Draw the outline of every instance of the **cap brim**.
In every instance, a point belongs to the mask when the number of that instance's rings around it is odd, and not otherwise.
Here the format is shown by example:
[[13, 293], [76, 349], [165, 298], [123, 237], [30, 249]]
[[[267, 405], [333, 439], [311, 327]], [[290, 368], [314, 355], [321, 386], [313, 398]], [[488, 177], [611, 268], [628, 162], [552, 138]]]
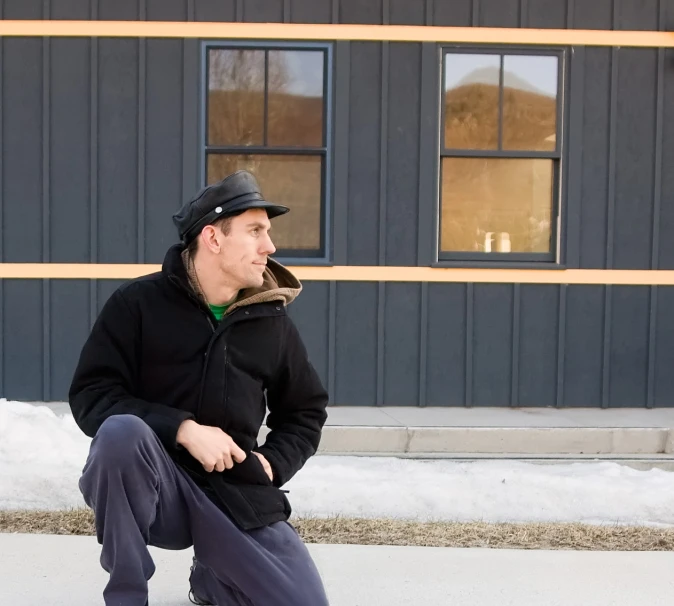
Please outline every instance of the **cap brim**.
[[261, 200], [259, 201], [248, 201], [238, 206], [234, 205], [226, 210], [226, 214], [237, 213], [252, 209], [263, 209], [267, 211], [268, 216], [270, 219], [288, 213], [290, 209], [285, 206], [271, 203], [266, 201]]

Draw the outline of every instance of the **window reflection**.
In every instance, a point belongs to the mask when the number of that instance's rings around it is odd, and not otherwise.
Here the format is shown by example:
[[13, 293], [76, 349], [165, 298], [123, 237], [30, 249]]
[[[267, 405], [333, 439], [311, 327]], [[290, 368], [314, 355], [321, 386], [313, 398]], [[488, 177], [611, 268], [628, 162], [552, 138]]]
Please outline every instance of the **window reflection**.
[[265, 51], [253, 50], [235, 50], [219, 49], [209, 51], [208, 131], [208, 144], [213, 145], [263, 145], [264, 130]]
[[500, 55], [464, 54], [446, 54], [445, 75], [445, 148], [450, 149], [498, 149], [499, 111]]
[[268, 146], [309, 146], [319, 147], [323, 145], [323, 108], [324, 56], [322, 52], [295, 51], [270, 51], [268, 69]]
[[558, 58], [551, 56], [530, 56], [506, 55], [504, 59], [503, 124], [502, 149], [540, 151], [551, 151], [556, 149], [556, 125], [558, 76]]
[[320, 248], [321, 232], [321, 198], [322, 160], [321, 156], [299, 155], [272, 155], [208, 154], [208, 184], [213, 183], [238, 170], [245, 169], [254, 174], [266, 199], [289, 207], [292, 211], [273, 220], [272, 239], [277, 249], [316, 250]]
[[442, 163], [441, 250], [460, 252], [504, 252], [545, 253], [551, 250], [552, 214], [553, 160], [546, 159], [457, 158], [444, 157]]

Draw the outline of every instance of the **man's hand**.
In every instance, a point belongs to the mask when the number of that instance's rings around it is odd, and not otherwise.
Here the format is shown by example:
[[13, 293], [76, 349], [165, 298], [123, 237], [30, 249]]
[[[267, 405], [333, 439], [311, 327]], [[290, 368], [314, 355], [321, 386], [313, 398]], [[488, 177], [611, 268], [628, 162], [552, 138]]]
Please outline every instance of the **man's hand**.
[[269, 478], [272, 483], [274, 478], [273, 473], [271, 466], [265, 457], [261, 454], [257, 452], [253, 451], [253, 454], [257, 456]]
[[193, 457], [201, 463], [205, 470], [209, 473], [215, 471], [221, 472], [233, 468], [234, 462], [241, 463], [246, 457], [245, 452], [234, 442], [232, 438], [218, 427], [201, 425], [190, 419], [182, 422], [177, 433], [177, 442], [188, 450]]

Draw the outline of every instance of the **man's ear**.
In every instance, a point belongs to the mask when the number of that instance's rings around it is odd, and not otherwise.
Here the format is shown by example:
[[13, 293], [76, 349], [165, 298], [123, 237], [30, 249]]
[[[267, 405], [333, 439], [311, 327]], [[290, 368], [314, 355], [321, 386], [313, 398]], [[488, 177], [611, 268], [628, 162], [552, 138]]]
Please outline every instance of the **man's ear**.
[[203, 245], [209, 250], [214, 253], [220, 253], [220, 244], [217, 237], [219, 231], [212, 225], [206, 225], [202, 230], [200, 236], [202, 239]]

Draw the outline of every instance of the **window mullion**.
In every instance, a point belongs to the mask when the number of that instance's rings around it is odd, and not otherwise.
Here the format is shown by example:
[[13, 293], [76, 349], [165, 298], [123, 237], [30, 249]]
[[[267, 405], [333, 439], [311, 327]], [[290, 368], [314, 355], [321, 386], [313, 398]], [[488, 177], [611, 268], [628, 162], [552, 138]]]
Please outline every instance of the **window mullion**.
[[263, 147], [268, 147], [268, 92], [269, 70], [269, 50], [265, 50], [264, 57], [265, 55], [264, 70], [264, 103], [263, 126]]
[[502, 152], [503, 146], [503, 114], [504, 80], [504, 56], [503, 53], [500, 57], [499, 82], [499, 104], [498, 127], [498, 150]]

